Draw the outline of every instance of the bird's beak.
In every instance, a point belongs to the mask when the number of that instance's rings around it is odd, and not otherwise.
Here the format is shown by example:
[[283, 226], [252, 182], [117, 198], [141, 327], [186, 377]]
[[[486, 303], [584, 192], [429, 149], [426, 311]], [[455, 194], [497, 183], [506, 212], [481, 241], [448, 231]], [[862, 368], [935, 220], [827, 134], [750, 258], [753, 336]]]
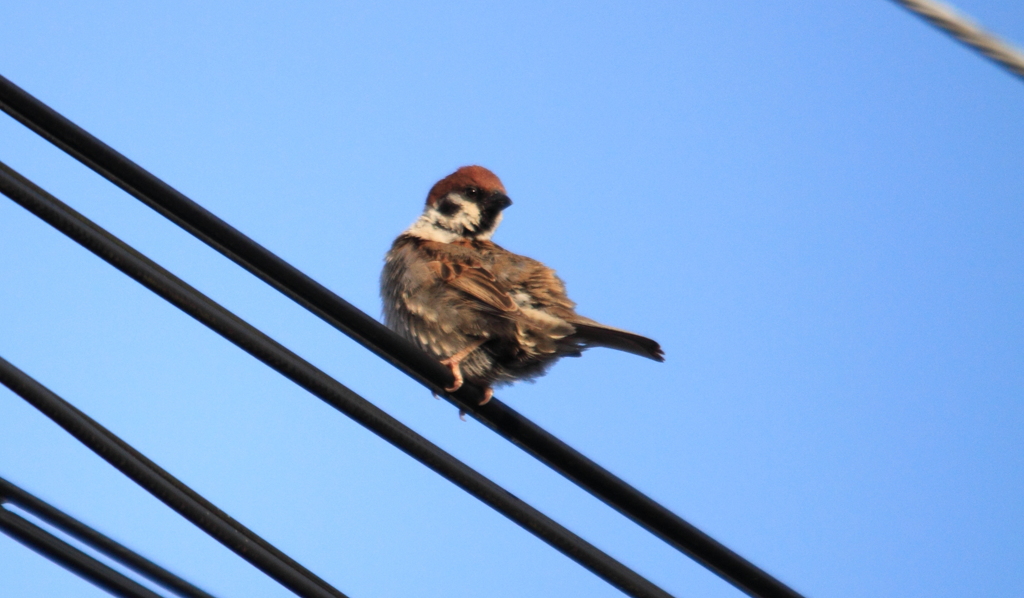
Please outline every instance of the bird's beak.
[[492, 207], [500, 211], [512, 205], [511, 199], [503, 193], [499, 192], [494, 192], [485, 198], [486, 207]]

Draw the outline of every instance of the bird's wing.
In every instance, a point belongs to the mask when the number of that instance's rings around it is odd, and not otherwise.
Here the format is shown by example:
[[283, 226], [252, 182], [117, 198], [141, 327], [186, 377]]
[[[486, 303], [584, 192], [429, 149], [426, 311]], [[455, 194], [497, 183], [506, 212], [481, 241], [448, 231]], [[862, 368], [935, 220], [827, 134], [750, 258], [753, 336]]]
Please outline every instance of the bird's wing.
[[552, 269], [535, 260], [514, 254], [491, 243], [481, 244], [495, 262], [497, 276], [478, 259], [467, 252], [449, 247], [442, 251], [438, 248], [430, 247], [434, 252], [427, 265], [439, 279], [516, 322], [520, 343], [535, 345], [537, 350], [549, 353], [557, 350], [553, 341], [564, 338], [583, 346], [612, 348], [660, 361], [664, 360], [663, 351], [657, 342], [628, 331], [604, 325], [575, 313], [575, 303], [567, 296], [564, 284]]
[[525, 275], [520, 283], [535, 305], [563, 319], [568, 319], [575, 314], [575, 304], [567, 295], [563, 281], [558, 277], [554, 270], [534, 260], [530, 260], [529, 267], [524, 269]]
[[522, 309], [526, 312], [540, 312], [564, 322], [560, 330], [571, 329], [569, 340], [577, 341], [589, 347], [605, 347], [631, 353], [657, 361], [664, 361], [664, 352], [656, 341], [625, 330], [605, 325], [575, 313], [575, 304], [567, 295], [564, 283], [557, 275], [554, 270], [535, 260], [514, 254], [494, 245], [494, 252], [504, 252], [502, 256], [509, 265], [504, 270], [510, 273], [509, 282], [515, 289], [521, 289], [527, 293], [535, 309]]
[[444, 261], [431, 261], [426, 264], [443, 282], [502, 312], [510, 313], [518, 310], [518, 306], [513, 300], [506, 289], [498, 283], [494, 275], [481, 265], [477, 265]]
[[[557, 275], [554, 270], [531, 258], [515, 254], [491, 242], [478, 243], [495, 263], [494, 271], [498, 273], [499, 282], [508, 287], [519, 301], [521, 307], [528, 306], [548, 312], [552, 316], [564, 319], [576, 314], [573, 310], [575, 303], [567, 296], [564, 283]], [[526, 294], [522, 299], [520, 294]]]

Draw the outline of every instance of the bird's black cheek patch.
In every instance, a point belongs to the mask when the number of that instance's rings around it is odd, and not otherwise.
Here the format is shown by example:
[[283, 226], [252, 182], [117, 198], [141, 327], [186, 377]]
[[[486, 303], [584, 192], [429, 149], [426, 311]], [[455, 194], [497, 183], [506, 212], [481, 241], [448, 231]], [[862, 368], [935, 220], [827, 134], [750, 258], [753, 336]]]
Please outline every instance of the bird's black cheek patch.
[[459, 212], [460, 206], [453, 201], [446, 197], [438, 203], [437, 208], [438, 212], [445, 216], [451, 216]]

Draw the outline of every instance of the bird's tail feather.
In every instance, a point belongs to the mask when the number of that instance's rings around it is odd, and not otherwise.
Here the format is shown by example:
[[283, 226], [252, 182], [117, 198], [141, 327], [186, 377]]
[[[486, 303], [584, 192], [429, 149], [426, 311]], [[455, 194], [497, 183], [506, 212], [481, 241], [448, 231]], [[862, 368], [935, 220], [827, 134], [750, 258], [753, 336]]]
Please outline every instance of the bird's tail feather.
[[573, 337], [584, 342], [588, 346], [606, 347], [631, 353], [660, 362], [664, 362], [664, 352], [656, 341], [627, 331], [599, 324], [595, 322], [573, 322], [576, 331]]

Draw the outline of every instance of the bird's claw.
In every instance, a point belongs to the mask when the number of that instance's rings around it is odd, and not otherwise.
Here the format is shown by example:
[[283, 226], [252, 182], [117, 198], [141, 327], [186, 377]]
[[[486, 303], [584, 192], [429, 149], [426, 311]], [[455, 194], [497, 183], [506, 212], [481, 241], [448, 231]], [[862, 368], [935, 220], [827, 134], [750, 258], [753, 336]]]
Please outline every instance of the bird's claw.
[[455, 360], [454, 358], [449, 358], [441, 361], [442, 364], [448, 367], [452, 374], [454, 379], [452, 386], [444, 388], [448, 392], [453, 392], [462, 387], [464, 381], [459, 364], [459, 360]]
[[[478, 406], [482, 406], [488, 403], [493, 397], [494, 392], [492, 388], [488, 387], [484, 390], [484, 395], [482, 399], [478, 402]], [[466, 422], [465, 416], [467, 412], [461, 408], [459, 411], [459, 419]]]

